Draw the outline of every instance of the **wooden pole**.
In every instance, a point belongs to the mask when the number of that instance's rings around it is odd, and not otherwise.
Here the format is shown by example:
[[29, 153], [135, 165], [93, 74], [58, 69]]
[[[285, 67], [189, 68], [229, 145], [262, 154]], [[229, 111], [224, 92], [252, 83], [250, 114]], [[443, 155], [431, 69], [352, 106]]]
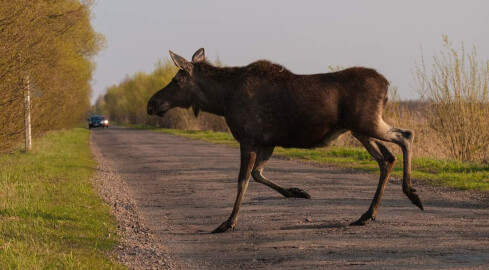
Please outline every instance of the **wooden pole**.
[[26, 84], [25, 105], [25, 151], [30, 151], [32, 147], [31, 129], [31, 125], [30, 108], [31, 110], [30, 101], [30, 78], [28, 75], [26, 78]]

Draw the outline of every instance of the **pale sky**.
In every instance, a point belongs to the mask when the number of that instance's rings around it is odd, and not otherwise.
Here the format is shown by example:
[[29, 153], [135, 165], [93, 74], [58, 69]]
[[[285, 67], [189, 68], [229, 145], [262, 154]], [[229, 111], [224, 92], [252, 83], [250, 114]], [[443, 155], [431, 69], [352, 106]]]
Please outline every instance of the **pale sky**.
[[295, 73], [303, 74], [329, 72], [328, 66], [364, 66], [374, 68], [382, 74], [394, 85], [398, 86], [401, 97], [406, 99], [418, 97], [412, 86], [413, 82], [411, 71], [420, 57], [420, 45], [426, 58], [430, 59], [434, 52], [442, 49], [442, 34], [446, 34], [457, 47], [463, 41], [467, 49], [476, 46], [480, 60], [489, 60], [489, 1], [479, 0], [450, 1], [446, 0], [431, 1], [427, 0], [405, 1], [388, 0], [368, 1], [363, 0], [314, 1], [262, 0], [234, 1], [229, 0], [207, 1], [117, 0], [99, 0], [94, 8], [93, 23], [95, 30], [105, 35], [108, 43], [107, 48], [96, 57], [97, 66], [92, 84], [94, 90], [92, 101], [108, 87], [139, 71], [152, 72], [158, 59], [169, 59], [168, 49], [189, 59], [198, 48], [205, 47], [207, 59], [213, 61], [218, 57], [226, 66], [243, 66], [259, 59], [267, 59], [283, 65]]

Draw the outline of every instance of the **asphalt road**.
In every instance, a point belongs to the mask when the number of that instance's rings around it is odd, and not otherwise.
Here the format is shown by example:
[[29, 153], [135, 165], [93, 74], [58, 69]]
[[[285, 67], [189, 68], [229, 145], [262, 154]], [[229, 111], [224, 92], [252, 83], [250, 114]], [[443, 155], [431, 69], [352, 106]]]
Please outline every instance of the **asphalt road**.
[[351, 268], [369, 269], [392, 268], [471, 268], [489, 269], [489, 202], [487, 196], [479, 193], [460, 191], [415, 184], [426, 210], [420, 211], [403, 195], [399, 180], [393, 180], [388, 184], [376, 220], [365, 226], [353, 227], [347, 225], [366, 211], [375, 192], [378, 175], [364, 174], [333, 167], [272, 158], [263, 174], [285, 187], [298, 187], [307, 191], [313, 199], [285, 198], [271, 189], [251, 180], [241, 210], [236, 231], [217, 234], [208, 234], [229, 217], [236, 196], [239, 161], [239, 149], [192, 140], [162, 133], [121, 128], [93, 129], [92, 142], [99, 147], [105, 157], [113, 162], [116, 170], [129, 187], [139, 208], [156, 240], [164, 244], [176, 264], [186, 269], [225, 269], [248, 268], [310, 269]]

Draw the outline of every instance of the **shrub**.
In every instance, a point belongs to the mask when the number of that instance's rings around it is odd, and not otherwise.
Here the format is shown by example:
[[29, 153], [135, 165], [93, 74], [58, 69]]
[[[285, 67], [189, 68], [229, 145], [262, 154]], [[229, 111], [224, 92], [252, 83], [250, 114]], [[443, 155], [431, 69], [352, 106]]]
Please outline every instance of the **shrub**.
[[443, 36], [444, 50], [434, 55], [431, 71], [427, 71], [423, 54], [421, 58], [421, 63], [416, 65], [416, 69], [413, 73], [416, 85], [416, 89], [427, 104], [425, 114], [429, 128], [433, 130], [437, 138], [434, 142], [449, 152], [451, 158], [461, 161], [487, 161], [489, 157], [488, 143], [489, 139], [489, 96], [488, 92], [489, 70], [489, 61], [478, 61], [475, 46], [470, 53], [466, 52], [463, 43], [458, 51], [449, 40], [447, 36]]

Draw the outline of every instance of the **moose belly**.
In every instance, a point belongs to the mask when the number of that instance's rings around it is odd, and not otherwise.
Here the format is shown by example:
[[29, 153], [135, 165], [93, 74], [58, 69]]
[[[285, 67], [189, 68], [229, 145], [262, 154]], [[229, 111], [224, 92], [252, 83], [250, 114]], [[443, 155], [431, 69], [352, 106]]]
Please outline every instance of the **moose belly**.
[[317, 128], [293, 129], [285, 129], [278, 132], [264, 132], [263, 141], [263, 145], [280, 146], [288, 148], [311, 148], [327, 146], [344, 134], [347, 130], [337, 127], [329, 127], [326, 125]]
[[324, 108], [323, 103], [313, 107], [323, 107], [319, 109], [313, 108], [306, 110], [303, 108], [297, 109], [298, 106], [284, 106], [277, 108], [271, 106], [264, 110], [258, 110], [251, 108], [244, 108], [227, 117], [226, 120], [234, 137], [241, 142], [249, 141], [256, 144], [266, 146], [279, 146], [293, 148], [312, 148], [326, 145], [330, 143], [340, 136], [345, 130], [338, 123], [336, 110], [329, 110]]

